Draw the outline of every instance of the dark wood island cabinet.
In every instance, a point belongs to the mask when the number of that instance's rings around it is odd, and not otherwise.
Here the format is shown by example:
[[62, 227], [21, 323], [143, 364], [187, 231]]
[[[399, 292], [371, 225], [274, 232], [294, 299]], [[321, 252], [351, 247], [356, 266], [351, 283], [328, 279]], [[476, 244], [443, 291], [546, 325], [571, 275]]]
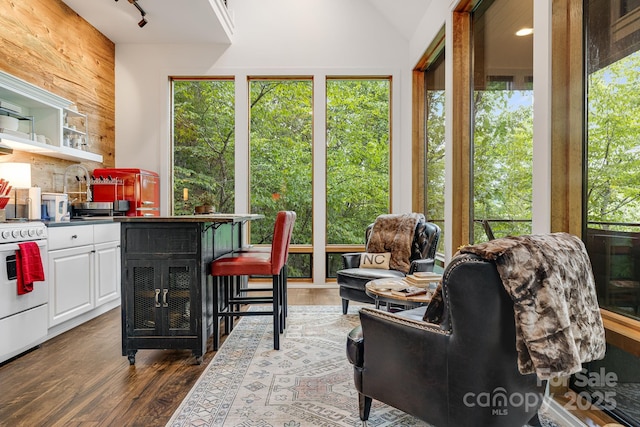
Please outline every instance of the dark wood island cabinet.
[[137, 349], [186, 349], [192, 351], [197, 363], [201, 362], [207, 346], [207, 339], [213, 332], [213, 302], [214, 282], [208, 271], [210, 261], [241, 248], [243, 241], [243, 224], [247, 221], [262, 218], [262, 215], [211, 214], [204, 215], [161, 217], [122, 217], [115, 220], [121, 222], [122, 355], [128, 357], [130, 364], [134, 365]]

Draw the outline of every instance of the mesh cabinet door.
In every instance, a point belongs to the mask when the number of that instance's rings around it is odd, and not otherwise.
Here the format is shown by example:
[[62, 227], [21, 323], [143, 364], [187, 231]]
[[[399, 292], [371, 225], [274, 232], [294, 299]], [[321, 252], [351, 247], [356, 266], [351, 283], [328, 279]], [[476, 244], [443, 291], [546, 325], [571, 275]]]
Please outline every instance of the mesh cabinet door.
[[166, 287], [162, 290], [163, 298], [163, 309], [167, 311], [169, 334], [180, 334], [181, 329], [184, 334], [194, 330], [192, 315], [192, 307], [193, 301], [192, 294], [195, 290], [197, 281], [196, 270], [196, 263], [186, 260], [182, 260], [179, 265], [169, 265], [168, 270]]
[[198, 277], [196, 271], [197, 263], [192, 260], [130, 261], [130, 273], [132, 277], [132, 286], [127, 291], [133, 304], [133, 310], [127, 314], [130, 329], [129, 333], [136, 336], [149, 335], [193, 335], [196, 326], [193, 315], [194, 310], [193, 303], [198, 294], [194, 296], [193, 292], [198, 292], [196, 284]]
[[152, 265], [132, 265], [131, 272], [133, 279], [133, 285], [130, 290], [132, 293], [133, 309], [129, 319], [131, 328], [130, 332], [134, 334], [148, 334], [161, 329], [161, 318], [158, 311], [161, 293], [160, 278], [156, 266]]

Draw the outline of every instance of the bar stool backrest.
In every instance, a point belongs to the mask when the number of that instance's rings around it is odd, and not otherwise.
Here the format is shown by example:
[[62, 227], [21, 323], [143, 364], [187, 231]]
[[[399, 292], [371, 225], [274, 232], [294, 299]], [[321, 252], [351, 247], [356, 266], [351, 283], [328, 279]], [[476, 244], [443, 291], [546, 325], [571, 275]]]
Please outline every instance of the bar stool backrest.
[[295, 222], [296, 216], [295, 212], [291, 211], [280, 211], [277, 215], [274, 227], [273, 239], [271, 247], [271, 263], [272, 275], [278, 275], [288, 259], [288, 254], [292, 231]]

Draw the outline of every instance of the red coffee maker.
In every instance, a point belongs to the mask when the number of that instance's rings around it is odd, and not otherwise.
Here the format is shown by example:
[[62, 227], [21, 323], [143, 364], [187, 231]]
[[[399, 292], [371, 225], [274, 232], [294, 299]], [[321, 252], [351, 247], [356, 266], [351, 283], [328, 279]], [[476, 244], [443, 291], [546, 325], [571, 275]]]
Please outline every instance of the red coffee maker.
[[133, 168], [98, 168], [93, 171], [92, 184], [93, 202], [112, 202], [115, 210], [121, 200], [129, 201], [129, 208], [126, 212], [126, 216], [160, 216], [160, 200], [159, 175], [151, 171]]

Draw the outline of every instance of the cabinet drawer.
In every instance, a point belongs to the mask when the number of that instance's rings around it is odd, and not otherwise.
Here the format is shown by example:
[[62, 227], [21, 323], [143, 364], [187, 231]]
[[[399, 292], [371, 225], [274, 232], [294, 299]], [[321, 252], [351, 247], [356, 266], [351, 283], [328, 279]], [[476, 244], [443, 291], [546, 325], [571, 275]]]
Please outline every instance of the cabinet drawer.
[[49, 251], [71, 247], [75, 247], [93, 244], [93, 225], [82, 225], [78, 226], [58, 227], [49, 228], [48, 233], [48, 247]]
[[120, 223], [110, 223], [108, 224], [94, 224], [94, 244], [116, 241], [120, 241]]

